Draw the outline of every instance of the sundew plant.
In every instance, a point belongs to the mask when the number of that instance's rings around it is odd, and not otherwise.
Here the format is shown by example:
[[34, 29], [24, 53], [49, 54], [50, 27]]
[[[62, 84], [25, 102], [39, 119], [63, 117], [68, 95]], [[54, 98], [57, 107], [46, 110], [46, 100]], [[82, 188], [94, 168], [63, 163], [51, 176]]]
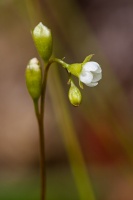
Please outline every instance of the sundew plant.
[[[91, 87], [98, 85], [98, 81], [102, 78], [102, 71], [100, 66], [97, 62], [91, 61], [93, 54], [86, 57], [82, 63], [77, 63], [69, 64], [65, 62], [61, 59], [54, 57], [52, 57], [53, 41], [51, 30], [49, 29], [40, 22], [34, 29], [32, 33], [33, 40], [37, 50], [40, 57], [43, 61], [43, 67], [37, 58], [32, 58], [29, 62], [27, 66], [25, 75], [26, 79], [26, 83], [28, 91], [33, 101], [37, 120], [39, 129], [40, 147], [40, 153], [41, 183], [41, 200], [46, 200], [46, 185], [45, 176], [46, 178], [45, 171], [45, 157], [44, 130], [44, 116], [45, 98], [47, 82], [48, 72], [50, 67], [54, 62], [62, 66], [68, 74], [68, 83], [69, 85], [68, 98], [70, 102], [73, 106], [80, 106], [82, 99], [81, 88], [82, 90], [84, 85]], [[79, 83], [79, 87], [76, 86], [73, 79], [73, 76], [77, 77]], [[90, 200], [94, 200], [93, 196]]]

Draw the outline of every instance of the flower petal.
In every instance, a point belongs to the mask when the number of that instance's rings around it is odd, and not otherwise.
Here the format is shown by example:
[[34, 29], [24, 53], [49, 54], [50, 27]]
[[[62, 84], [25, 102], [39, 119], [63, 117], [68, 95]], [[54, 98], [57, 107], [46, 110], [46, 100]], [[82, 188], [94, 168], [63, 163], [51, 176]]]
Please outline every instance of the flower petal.
[[92, 87], [96, 86], [97, 84], [98, 86], [98, 82], [94, 82], [96, 83], [91, 83], [87, 84], [87, 86]]
[[102, 73], [102, 70], [99, 64], [97, 71], [96, 69], [95, 73]]
[[93, 74], [90, 72], [86, 72], [82, 71], [79, 77], [80, 81], [87, 85], [88, 84], [92, 82], [93, 78]]
[[83, 65], [83, 71], [90, 72], [90, 71], [94, 72], [98, 70], [100, 66], [98, 66], [100, 65], [96, 62], [91, 61], [86, 63]]
[[96, 82], [100, 80], [102, 78], [102, 74], [100, 73], [93, 73], [93, 78], [92, 82]]

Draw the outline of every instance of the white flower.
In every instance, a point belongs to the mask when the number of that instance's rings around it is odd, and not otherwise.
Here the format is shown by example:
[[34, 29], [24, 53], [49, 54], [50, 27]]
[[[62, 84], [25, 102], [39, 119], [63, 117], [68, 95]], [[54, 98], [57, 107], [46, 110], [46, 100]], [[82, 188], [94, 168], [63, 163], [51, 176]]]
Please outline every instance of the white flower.
[[100, 66], [97, 62], [89, 61], [91, 62], [87, 62], [82, 66], [82, 70], [79, 76], [79, 80], [88, 86], [93, 87], [97, 85], [99, 80], [102, 78], [102, 70]]

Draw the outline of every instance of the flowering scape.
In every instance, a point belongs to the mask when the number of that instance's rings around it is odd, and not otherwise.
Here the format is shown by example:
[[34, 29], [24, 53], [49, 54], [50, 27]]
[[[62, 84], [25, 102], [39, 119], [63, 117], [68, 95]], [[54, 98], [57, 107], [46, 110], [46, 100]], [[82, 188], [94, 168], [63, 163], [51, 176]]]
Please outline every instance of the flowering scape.
[[[79, 106], [81, 102], [82, 98], [81, 92], [80, 92], [79, 88], [75, 85], [71, 75], [72, 75], [76, 76], [79, 80], [79, 85], [83, 90], [83, 84], [84, 84], [90, 87], [94, 87], [94, 86], [98, 85], [98, 81], [102, 78], [102, 70], [100, 66], [97, 62], [91, 61], [90, 61], [93, 55], [94, 54], [88, 55], [82, 63], [78, 63], [68, 64], [62, 60], [57, 58], [51, 58], [53, 46], [53, 41], [52, 37], [51, 30], [49, 29], [40, 22], [34, 29], [32, 33], [33, 39], [37, 50], [40, 56], [46, 64], [46, 72], [48, 67], [54, 62], [61, 64], [65, 69], [67, 69], [69, 76], [69, 81], [70, 86], [68, 94], [68, 97], [71, 104], [75, 106]], [[28, 90], [32, 98], [38, 100], [41, 95], [41, 90], [43, 89], [41, 83], [43, 82], [41, 74], [41, 69], [39, 61], [35, 58], [32, 58], [28, 64], [26, 71], [26, 82]]]

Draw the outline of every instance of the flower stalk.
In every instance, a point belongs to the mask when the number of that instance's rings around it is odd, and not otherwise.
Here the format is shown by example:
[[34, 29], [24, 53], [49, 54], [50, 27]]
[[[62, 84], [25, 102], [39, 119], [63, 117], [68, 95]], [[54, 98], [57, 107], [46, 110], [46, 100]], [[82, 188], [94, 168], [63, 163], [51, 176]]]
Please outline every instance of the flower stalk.
[[45, 150], [44, 135], [44, 128], [43, 124], [42, 111], [40, 114], [39, 111], [38, 102], [36, 101], [34, 101], [34, 106], [37, 120], [38, 124], [39, 132], [39, 138], [40, 146], [39, 144], [40, 150], [40, 168], [41, 184], [41, 200], [45, 200], [46, 183], [46, 179], [45, 166]]
[[[63, 61], [62, 60], [57, 58], [53, 58], [52, 60], [51, 58], [44, 68], [44, 72], [42, 86], [41, 93], [40, 97], [41, 95], [40, 109], [39, 108], [38, 100], [33, 100], [34, 104], [34, 107], [37, 120], [38, 124], [39, 132], [40, 154], [40, 166], [41, 184], [41, 200], [45, 200], [46, 196], [46, 172], [45, 167], [46, 169], [45, 162], [45, 151], [44, 128], [44, 121], [45, 103], [46, 88], [47, 82], [48, 72], [50, 65], [54, 62], [56, 62], [60, 64], [66, 68], [67, 66], [67, 64]], [[40, 110], [40, 112], [38, 111]]]
[[[90, 61], [93, 55], [92, 54], [86, 57], [84, 61], [81, 63], [68, 64], [62, 60], [58, 58], [51, 58], [53, 46], [51, 30], [49, 29], [40, 22], [35, 28], [32, 33], [33, 39], [37, 50], [40, 56], [44, 63], [44, 69], [40, 67], [40, 64], [36, 57], [30, 60], [26, 69], [26, 83], [28, 91], [33, 101], [34, 105], [35, 112], [38, 124], [39, 132], [40, 151], [41, 185], [41, 200], [45, 200], [46, 196], [46, 183], [45, 160], [45, 152], [44, 129], [44, 121], [45, 103], [46, 89], [48, 73], [51, 64], [55, 62], [59, 64], [66, 69], [69, 75], [69, 81], [70, 87], [68, 92], [68, 96], [70, 103], [74, 106], [79, 106], [81, 102], [82, 98], [81, 93], [79, 89], [75, 84], [71, 77], [73, 75], [79, 79], [79, 86], [83, 89], [83, 83], [88, 86], [93, 87], [97, 85], [99, 80], [102, 78], [102, 71], [99, 64], [95, 62]], [[91, 192], [91, 200], [95, 200]], [[81, 197], [84, 196], [81, 192]], [[42, 72], [44, 73], [42, 77]], [[79, 181], [79, 179], [76, 180]], [[80, 185], [82, 184], [77, 184]]]

